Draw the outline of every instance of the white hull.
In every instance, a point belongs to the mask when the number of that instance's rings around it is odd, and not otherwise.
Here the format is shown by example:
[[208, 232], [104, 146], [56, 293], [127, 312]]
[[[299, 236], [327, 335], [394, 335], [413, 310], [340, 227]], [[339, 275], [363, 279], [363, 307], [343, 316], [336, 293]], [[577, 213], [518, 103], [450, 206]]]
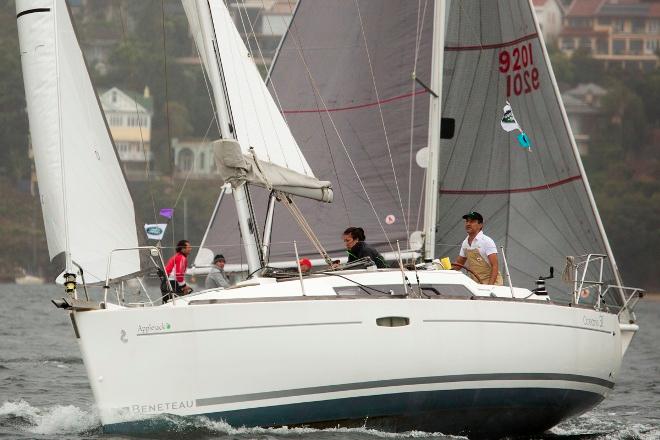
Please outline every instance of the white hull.
[[[305, 289], [320, 296], [300, 297], [300, 282], [289, 281], [204, 294], [161, 307], [119, 308], [74, 313], [81, 350], [104, 426], [111, 431], [141, 430], [139, 421], [157, 414], [205, 415], [240, 426], [317, 425], [373, 426], [396, 431], [412, 429], [443, 432], [488, 433], [540, 432], [568, 416], [585, 411], [600, 402], [614, 386], [622, 360], [622, 341], [617, 316], [587, 308], [554, 305], [544, 300], [528, 301], [486, 297], [471, 280], [455, 272], [420, 272], [421, 283], [464, 282], [475, 294], [475, 299], [452, 299], [440, 296], [429, 299], [363, 296], [324, 296], [329, 284], [351, 285], [340, 278], [325, 277], [305, 279]], [[375, 285], [375, 277], [401, 281], [400, 271], [354, 274], [362, 283]], [[376, 325], [379, 317], [406, 317], [410, 324], [394, 327]], [[267, 300], [256, 298], [256, 292], [270, 292], [274, 298]], [[509, 288], [496, 288], [498, 294], [510, 293]]]

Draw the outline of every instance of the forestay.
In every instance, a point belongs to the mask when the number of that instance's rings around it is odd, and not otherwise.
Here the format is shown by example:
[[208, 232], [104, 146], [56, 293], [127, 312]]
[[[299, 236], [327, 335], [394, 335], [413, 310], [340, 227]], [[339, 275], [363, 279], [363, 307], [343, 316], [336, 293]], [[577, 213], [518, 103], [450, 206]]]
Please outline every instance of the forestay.
[[[269, 88], [276, 91], [291, 131], [319, 179], [332, 181], [334, 185], [334, 203], [324, 206], [309, 200], [296, 199], [297, 204], [327, 250], [334, 256], [344, 255], [341, 233], [348, 225], [362, 226], [367, 234], [367, 241], [384, 252], [396, 249], [396, 240], [400, 240], [402, 249], [409, 248], [409, 235], [422, 228], [423, 214], [420, 210], [423, 200], [424, 170], [417, 162], [418, 152], [427, 145], [429, 96], [421, 86], [414, 86], [412, 74], [415, 69], [416, 42], [419, 35], [417, 76], [426, 82], [430, 77], [430, 62], [433, 2], [360, 0], [358, 10], [355, 2], [339, 1], [300, 0], [271, 71]], [[271, 256], [274, 261], [292, 259], [293, 252], [292, 241], [296, 239], [301, 254], [310, 257], [318, 255], [286, 210], [278, 204], [275, 215]], [[233, 243], [231, 248], [214, 247], [232, 255], [230, 263], [239, 261], [234, 213], [230, 209], [232, 204], [223, 202], [214, 227], [210, 228], [205, 247]], [[265, 196], [253, 191], [257, 213], [265, 206]], [[420, 240], [410, 243], [411, 248], [420, 249]], [[360, 180], [367, 190], [373, 209], [361, 185]], [[414, 103], [414, 117], [411, 129], [411, 112]], [[334, 128], [333, 122], [345, 146], [345, 150]], [[397, 191], [392, 161], [399, 187]], [[374, 75], [372, 82], [370, 60]], [[381, 109], [387, 137], [381, 118]], [[388, 153], [388, 141], [392, 162]]]
[[[28, 114], [44, 221], [50, 258], [64, 252], [70, 252], [72, 261], [83, 268], [86, 282], [104, 281], [109, 255], [113, 249], [137, 246], [137, 236], [133, 204], [108, 130], [79, 46], [65, 0], [17, 0], [17, 18]], [[119, 253], [113, 256], [110, 276], [114, 278], [139, 271], [140, 267], [137, 251]]]
[[[597, 209], [590, 199], [588, 186], [569, 126], [564, 121], [562, 105], [543, 51], [541, 38], [528, 0], [472, 1], [452, 1], [447, 22], [443, 90], [443, 116], [456, 119], [456, 134], [453, 139], [442, 141], [440, 158], [441, 182], [437, 230], [436, 255], [457, 255], [456, 245], [466, 237], [461, 214], [475, 209], [485, 217], [485, 232], [506, 249], [513, 282], [518, 286], [532, 287], [537, 276], [547, 273], [550, 265], [561, 272], [567, 255], [607, 252], [606, 238], [600, 229]], [[499, 124], [507, 101], [511, 103], [516, 119], [531, 141], [531, 150], [520, 147], [516, 131], [506, 133]], [[616, 284], [617, 272], [610, 259], [604, 274], [605, 280]], [[551, 291], [570, 291], [570, 287], [554, 278]], [[598, 280], [598, 272], [594, 269], [586, 279]]]

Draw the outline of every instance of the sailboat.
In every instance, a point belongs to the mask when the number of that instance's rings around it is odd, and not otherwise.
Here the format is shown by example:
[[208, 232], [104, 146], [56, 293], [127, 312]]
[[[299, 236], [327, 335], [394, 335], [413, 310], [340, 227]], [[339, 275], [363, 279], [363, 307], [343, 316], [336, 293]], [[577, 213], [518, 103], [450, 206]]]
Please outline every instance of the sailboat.
[[[215, 146], [224, 187], [204, 245], [212, 254], [217, 223], [232, 205], [240, 234], [240, 251], [251, 277], [230, 289], [203, 291], [164, 303], [126, 303], [120, 294], [123, 280], [141, 271], [139, 251], [158, 258], [159, 248], [138, 245], [133, 207], [64, 0], [17, 1], [17, 16], [27, 101], [50, 255], [65, 254], [63, 280], [68, 295], [56, 304], [69, 312], [104, 430], [112, 433], [157, 429], [160, 415], [202, 416], [240, 426], [365, 426], [390, 431], [414, 430], [492, 436], [543, 432], [568, 417], [587, 411], [606, 397], [622, 373], [621, 360], [638, 327], [632, 310], [642, 291], [622, 286], [558, 94], [541, 34], [529, 1], [356, 1], [352, 10], [343, 2], [300, 0], [270, 76], [268, 92], [222, 1], [185, 0], [183, 4], [210, 83], [222, 137]], [[399, 264], [394, 269], [377, 269], [366, 261], [337, 270], [287, 274], [264, 267], [315, 250], [330, 258], [322, 243], [331, 243], [346, 214], [353, 223], [380, 226], [368, 230], [373, 243], [389, 247]], [[437, 269], [432, 259], [452, 252], [463, 237], [460, 215], [477, 208], [486, 215], [489, 233], [505, 246], [501, 256], [508, 275], [506, 286], [481, 285], [460, 271]], [[508, 100], [535, 149], [524, 152], [500, 126], [501, 109]], [[383, 177], [387, 170], [412, 169], [405, 193]], [[566, 284], [540, 275], [570, 255]], [[101, 282], [105, 291], [102, 301], [81, 298], [79, 287]], [[288, 240], [296, 222], [313, 244]], [[261, 197], [266, 227], [261, 234], [253, 207]], [[275, 206], [286, 205], [297, 220], [275, 218]], [[403, 253], [423, 261], [410, 267], [402, 265]], [[409, 207], [400, 192], [414, 196]], [[551, 297], [566, 292], [563, 302]]]

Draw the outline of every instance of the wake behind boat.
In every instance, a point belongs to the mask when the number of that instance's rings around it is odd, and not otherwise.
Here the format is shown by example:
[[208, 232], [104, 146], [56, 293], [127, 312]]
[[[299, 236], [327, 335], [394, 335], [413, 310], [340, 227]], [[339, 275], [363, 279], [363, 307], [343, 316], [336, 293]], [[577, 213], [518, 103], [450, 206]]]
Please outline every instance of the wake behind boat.
[[[150, 422], [157, 414], [202, 415], [244, 426], [368, 426], [390, 431], [420, 430], [481, 436], [539, 433], [598, 404], [614, 386], [621, 372], [621, 358], [638, 328], [631, 310], [642, 292], [622, 286], [566, 119], [529, 2], [436, 2], [427, 10], [406, 2], [356, 2], [357, 11], [324, 2], [300, 1], [270, 78], [272, 90], [279, 87], [283, 113], [267, 89], [223, 2], [183, 1], [191, 30], [213, 90], [212, 97], [222, 139], [216, 143], [216, 158], [221, 174], [221, 196], [235, 200], [233, 206], [218, 202], [214, 217], [236, 218], [240, 231], [223, 230], [240, 238], [250, 278], [230, 289], [204, 291], [159, 305], [160, 301], [126, 302], [123, 283], [142, 269], [138, 252], [146, 252], [153, 263], [163, 266], [158, 246], [138, 246], [133, 206], [64, 1], [28, 0], [16, 2], [27, 101], [50, 255], [66, 255], [63, 279], [68, 296], [56, 304], [69, 311], [104, 429], [117, 433], [159, 429]], [[311, 244], [299, 243], [331, 261], [324, 244], [341, 214], [330, 202], [338, 195], [357, 217], [380, 227], [378, 243], [387, 244], [398, 269], [375, 269], [368, 260], [308, 275], [272, 271], [270, 264], [297, 261], [300, 228]], [[458, 242], [459, 225], [447, 218], [449, 210], [470, 211], [483, 206], [498, 242], [507, 243], [502, 258], [508, 286], [481, 285], [459, 272], [438, 269], [431, 261], [446, 252], [447, 242]], [[411, 206], [421, 208], [417, 218], [404, 208], [401, 191], [383, 191], [384, 174], [411, 170], [407, 184], [422, 187]], [[379, 92], [411, 87], [417, 116], [383, 104], [404, 99], [382, 100]], [[349, 92], [356, 98], [375, 93], [375, 105], [355, 105], [350, 115], [328, 105]], [[539, 275], [571, 255], [566, 273], [567, 285]], [[502, 130], [507, 119], [519, 132], [517, 142], [525, 149], [539, 141], [538, 153], [511, 149], [513, 137]], [[212, 221], [195, 264], [215, 251]], [[409, 133], [387, 136], [390, 119], [412, 121]], [[273, 222], [274, 205], [286, 205], [297, 222]], [[351, 190], [334, 191], [327, 163], [338, 180], [357, 179]], [[103, 299], [81, 298], [87, 284], [103, 283]], [[259, 234], [253, 204], [265, 200], [265, 229]], [[414, 54], [414, 63], [377, 64], [399, 53]], [[378, 216], [400, 208], [400, 220], [385, 228]], [[380, 119], [377, 133], [354, 128]], [[326, 122], [337, 136], [317, 141]], [[545, 280], [551, 293], [565, 292], [563, 303], [549, 297]], [[313, 119], [284, 119], [282, 114], [313, 115]], [[287, 246], [271, 249], [271, 233]], [[337, 162], [324, 159], [327, 150], [341, 155]], [[402, 254], [420, 258], [404, 267]], [[297, 93], [303, 83], [312, 87], [310, 95]], [[358, 172], [366, 160], [374, 173]], [[390, 158], [384, 163], [372, 160], [375, 153]], [[319, 51], [310, 60], [307, 44]], [[512, 117], [499, 113], [506, 102]], [[413, 150], [419, 158], [413, 169]]]

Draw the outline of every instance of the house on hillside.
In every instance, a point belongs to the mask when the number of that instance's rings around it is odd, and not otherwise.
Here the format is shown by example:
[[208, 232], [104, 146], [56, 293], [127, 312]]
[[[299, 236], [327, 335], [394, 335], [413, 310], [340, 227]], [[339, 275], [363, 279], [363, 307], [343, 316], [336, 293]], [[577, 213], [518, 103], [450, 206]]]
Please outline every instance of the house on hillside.
[[608, 66], [618, 65], [624, 68], [631, 68], [649, 70], [659, 65], [657, 53], [660, 46], [660, 1], [626, 0], [574, 0], [565, 15], [563, 28], [558, 39], [560, 49], [570, 55], [578, 49], [587, 50], [594, 59], [601, 60]]
[[181, 178], [204, 179], [217, 178], [217, 170], [214, 158], [214, 151], [212, 142], [196, 139], [180, 140], [175, 137], [172, 141], [172, 148], [174, 155], [174, 178]]
[[248, 48], [253, 54], [253, 58], [258, 67], [264, 72], [270, 65], [281, 40], [288, 28], [297, 0], [229, 0], [228, 5], [235, 24]]
[[128, 180], [141, 180], [145, 178], [145, 170], [150, 167], [152, 158], [151, 147], [151, 120], [153, 113], [153, 100], [147, 86], [142, 94], [123, 91], [116, 87], [100, 93], [100, 101], [119, 156], [120, 161]]
[[600, 129], [604, 115], [602, 111], [601, 104], [602, 98], [607, 94], [607, 90], [593, 83], [580, 84], [576, 87], [563, 93], [562, 98], [571, 127], [581, 156], [586, 156], [589, 152], [590, 143], [594, 134]]
[[553, 43], [557, 38], [562, 28], [563, 17], [565, 12], [563, 7], [559, 0], [533, 0], [533, 4], [536, 15], [545, 40], [548, 43]]

